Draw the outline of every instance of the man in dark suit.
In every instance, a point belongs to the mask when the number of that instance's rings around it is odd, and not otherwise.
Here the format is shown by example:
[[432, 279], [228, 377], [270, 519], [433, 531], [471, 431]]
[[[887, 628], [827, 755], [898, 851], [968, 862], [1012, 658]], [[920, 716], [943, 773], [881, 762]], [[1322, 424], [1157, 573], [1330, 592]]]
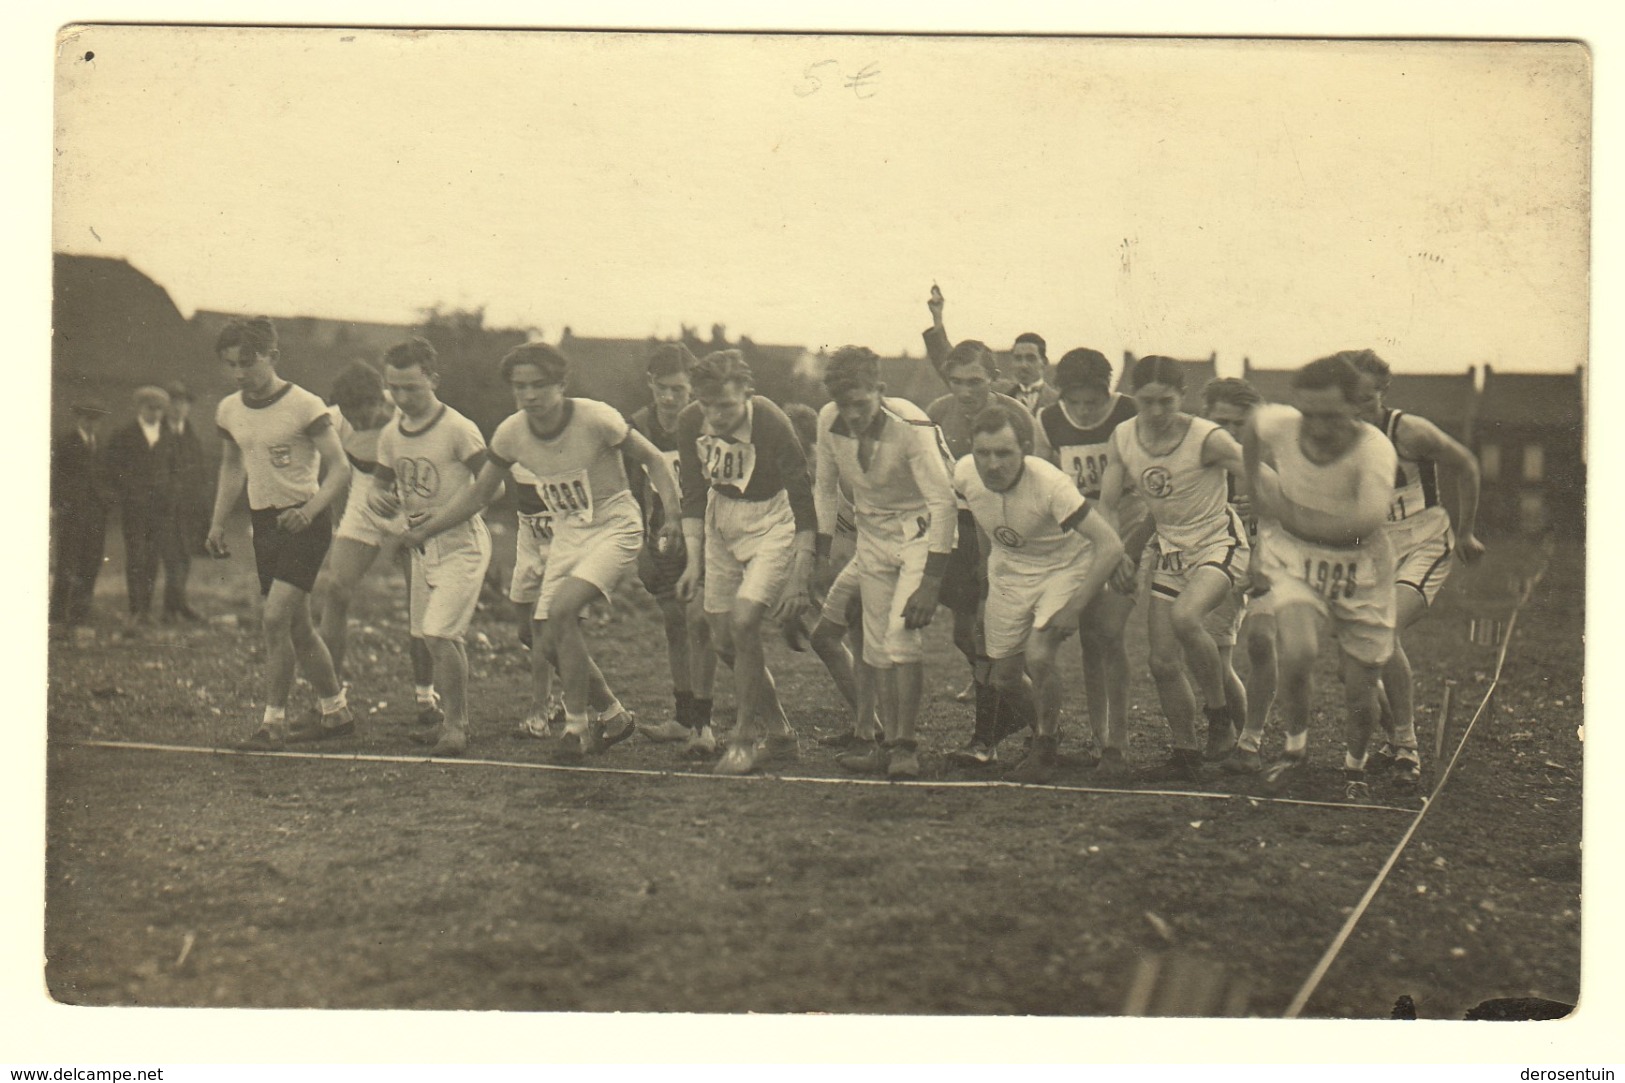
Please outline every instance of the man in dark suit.
[[49, 621], [57, 627], [70, 627], [84, 623], [89, 619], [95, 582], [103, 561], [106, 511], [111, 498], [95, 428], [108, 411], [100, 403], [86, 400], [74, 404], [75, 430], [59, 435], [52, 443], [50, 489], [54, 574], [49, 603]]
[[160, 556], [164, 569], [163, 621], [201, 621], [201, 617], [190, 608], [186, 599], [186, 585], [192, 556], [203, 551], [211, 520], [214, 491], [214, 475], [189, 415], [194, 399], [187, 385], [178, 382], [168, 387], [169, 401], [162, 438], [173, 443], [174, 469], [174, 504], [160, 548]]
[[108, 440], [108, 466], [121, 510], [121, 523], [125, 545], [127, 595], [131, 620], [137, 624], [151, 623], [150, 611], [160, 556], [171, 529], [175, 503], [175, 442], [165, 439], [165, 416], [170, 397], [161, 387], [145, 386], [133, 393], [137, 416]]

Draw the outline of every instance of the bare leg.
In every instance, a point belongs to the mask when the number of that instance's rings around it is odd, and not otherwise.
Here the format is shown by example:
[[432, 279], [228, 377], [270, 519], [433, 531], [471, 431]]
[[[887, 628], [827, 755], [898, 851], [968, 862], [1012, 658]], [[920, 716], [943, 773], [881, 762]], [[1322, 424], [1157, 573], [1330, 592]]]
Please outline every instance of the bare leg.
[[446, 730], [466, 731], [468, 722], [467, 703], [468, 661], [463, 641], [440, 637], [425, 637], [426, 646], [434, 659], [435, 671], [438, 676]]
[[1416, 750], [1418, 742], [1415, 728], [1413, 674], [1403, 643], [1402, 632], [1426, 613], [1425, 598], [1413, 588], [1404, 585], [1396, 587], [1396, 630], [1393, 654], [1380, 671], [1381, 687], [1385, 690], [1393, 721], [1392, 742], [1399, 747]]
[[1248, 751], [1258, 751], [1276, 695], [1278, 679], [1276, 648], [1275, 617], [1270, 614], [1256, 614], [1246, 618], [1241, 633], [1246, 644], [1250, 665], [1247, 680], [1247, 712], [1245, 729], [1237, 745]]
[[[1149, 662], [1162, 710], [1170, 728], [1174, 749], [1197, 749], [1197, 739], [1194, 726], [1197, 705], [1185, 672], [1184, 655], [1175, 631], [1172, 603], [1153, 594], [1149, 616]], [[1209, 650], [1214, 649], [1209, 638]]]
[[674, 596], [658, 598], [658, 603], [662, 618], [673, 690], [680, 699], [692, 694], [692, 666], [690, 650], [691, 644], [686, 605]]
[[327, 647], [335, 673], [342, 674], [347, 645], [348, 617], [354, 592], [374, 563], [380, 551], [378, 547], [347, 537], [339, 537], [332, 541], [326, 564], [316, 583], [314, 595], [321, 614], [320, 635]]
[[1204, 627], [1203, 618], [1226, 599], [1232, 589], [1230, 578], [1217, 568], [1201, 567], [1190, 574], [1184, 590], [1171, 604], [1170, 618], [1173, 630], [1182, 648], [1191, 673], [1207, 707], [1216, 708], [1226, 704], [1226, 686], [1218, 648]]

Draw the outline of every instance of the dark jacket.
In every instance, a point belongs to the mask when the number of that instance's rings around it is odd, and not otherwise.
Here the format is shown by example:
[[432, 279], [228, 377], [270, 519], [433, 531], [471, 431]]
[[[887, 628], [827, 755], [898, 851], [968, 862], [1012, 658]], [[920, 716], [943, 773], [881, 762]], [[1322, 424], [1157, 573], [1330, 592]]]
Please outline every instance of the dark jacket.
[[81, 514], [103, 516], [112, 497], [104, 464], [103, 445], [93, 452], [76, 429], [58, 435], [52, 442], [50, 488], [51, 509], [71, 517]]
[[178, 494], [178, 442], [173, 433], [164, 428], [157, 443], [149, 446], [138, 420], [133, 420], [113, 433], [107, 442], [107, 465], [113, 490], [126, 518], [145, 516], [167, 516], [175, 511]]
[[212, 517], [216, 475], [204, 452], [193, 425], [189, 418], [181, 431], [176, 434], [166, 420], [163, 439], [172, 441], [175, 460], [175, 496], [174, 511], [182, 537], [194, 549], [200, 547], [207, 535]]

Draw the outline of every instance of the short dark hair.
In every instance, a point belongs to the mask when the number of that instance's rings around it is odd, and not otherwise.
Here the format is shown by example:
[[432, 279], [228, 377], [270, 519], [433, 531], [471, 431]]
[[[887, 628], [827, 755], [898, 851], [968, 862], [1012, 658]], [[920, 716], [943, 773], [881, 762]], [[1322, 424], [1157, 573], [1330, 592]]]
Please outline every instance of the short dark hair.
[[1360, 372], [1345, 354], [1335, 354], [1308, 363], [1295, 374], [1292, 385], [1295, 389], [1308, 390], [1323, 390], [1334, 387], [1341, 390], [1346, 401], [1354, 402], [1359, 394]]
[[653, 378], [689, 373], [696, 363], [696, 359], [686, 345], [680, 342], [660, 343], [650, 354], [646, 362], [646, 376]]
[[732, 383], [748, 389], [754, 386], [752, 371], [742, 352], [737, 349], [724, 349], [711, 352], [697, 362], [690, 373], [696, 392], [720, 390], [722, 385]]
[[1246, 380], [1233, 377], [1221, 377], [1210, 380], [1204, 387], [1202, 393], [1205, 408], [1211, 410], [1214, 405], [1221, 402], [1243, 409], [1250, 409], [1258, 405], [1263, 401], [1260, 393]]
[[217, 337], [215, 348], [217, 354], [234, 347], [245, 347], [256, 357], [274, 354], [278, 348], [278, 336], [273, 322], [269, 317], [260, 316], [251, 318], [236, 318], [227, 322]]
[[1046, 343], [1042, 336], [1034, 332], [1024, 332], [1016, 337], [1013, 345], [1018, 345], [1031, 343], [1037, 345], [1041, 360], [1048, 363]]
[[994, 434], [1008, 427], [1019, 445], [1026, 449], [1020, 430], [1009, 408], [999, 401], [995, 400], [978, 412], [971, 422], [971, 430], [973, 438], [977, 434]]
[[514, 369], [521, 365], [532, 365], [539, 369], [548, 384], [565, 384], [569, 371], [569, 360], [557, 348], [544, 342], [531, 342], [514, 347], [500, 360], [499, 368], [504, 381], [511, 382]]
[[385, 397], [382, 376], [372, 365], [360, 360], [353, 360], [343, 367], [334, 379], [329, 391], [328, 402], [343, 409], [384, 402]]
[[980, 364], [990, 378], [996, 378], [999, 374], [996, 356], [990, 348], [980, 340], [969, 339], [960, 342], [951, 349], [943, 361], [941, 368], [944, 375], [949, 369], [973, 363]]
[[405, 342], [399, 343], [389, 348], [385, 355], [385, 364], [391, 368], [404, 369], [415, 367], [420, 367], [426, 376], [438, 376], [438, 356], [434, 346], [426, 339], [420, 336], [414, 336]]
[[1159, 355], [1150, 355], [1139, 359], [1132, 370], [1131, 385], [1137, 391], [1152, 383], [1162, 384], [1183, 391], [1185, 387], [1183, 366], [1175, 359]]
[[790, 421], [802, 446], [804, 455], [811, 456], [814, 450], [817, 434], [818, 412], [806, 404], [792, 401], [781, 408]]
[[1372, 376], [1378, 391], [1386, 391], [1392, 379], [1392, 372], [1388, 363], [1370, 349], [1340, 351], [1332, 355], [1349, 361], [1357, 371]]
[[866, 347], [847, 345], [835, 351], [827, 364], [823, 378], [826, 391], [833, 398], [853, 389], [874, 390], [881, 385], [878, 354]]
[[1054, 379], [1056, 388], [1063, 393], [1074, 388], [1093, 387], [1105, 392], [1110, 393], [1112, 374], [1111, 364], [1101, 352], [1090, 348], [1080, 347], [1068, 351], [1056, 365]]

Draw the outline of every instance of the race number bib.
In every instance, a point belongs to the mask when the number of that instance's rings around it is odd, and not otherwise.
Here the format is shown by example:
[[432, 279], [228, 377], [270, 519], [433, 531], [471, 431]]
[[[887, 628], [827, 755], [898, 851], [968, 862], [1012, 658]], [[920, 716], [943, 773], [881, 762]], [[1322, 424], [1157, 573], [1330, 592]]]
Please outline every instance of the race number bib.
[[668, 451], [660, 451], [661, 457], [665, 459], [674, 476], [678, 475], [679, 468], [680, 452], [675, 449]]
[[703, 474], [711, 486], [719, 488], [732, 488], [742, 492], [748, 487], [756, 464], [756, 449], [752, 443], [734, 441], [712, 434], [701, 434], [696, 442]]
[[555, 519], [567, 519], [579, 524], [590, 524], [593, 520], [593, 503], [590, 479], [585, 469], [573, 473], [553, 475], [538, 479], [535, 488], [545, 513]]
[[549, 545], [553, 540], [554, 533], [553, 524], [553, 515], [546, 513], [529, 514], [521, 513], [518, 518], [520, 530], [527, 534], [536, 543], [542, 545]]
[[1182, 550], [1174, 548], [1159, 537], [1156, 542], [1157, 556], [1156, 570], [1174, 573], [1182, 573], [1185, 569]]
[[1084, 495], [1092, 497], [1099, 495], [1102, 480], [1108, 461], [1107, 444], [1064, 446], [1058, 449], [1061, 469], [1071, 477], [1077, 487]]
[[1358, 560], [1317, 559], [1306, 557], [1303, 561], [1304, 572], [1303, 577], [1309, 587], [1326, 599], [1331, 600], [1352, 598], [1358, 588], [1357, 574]]

